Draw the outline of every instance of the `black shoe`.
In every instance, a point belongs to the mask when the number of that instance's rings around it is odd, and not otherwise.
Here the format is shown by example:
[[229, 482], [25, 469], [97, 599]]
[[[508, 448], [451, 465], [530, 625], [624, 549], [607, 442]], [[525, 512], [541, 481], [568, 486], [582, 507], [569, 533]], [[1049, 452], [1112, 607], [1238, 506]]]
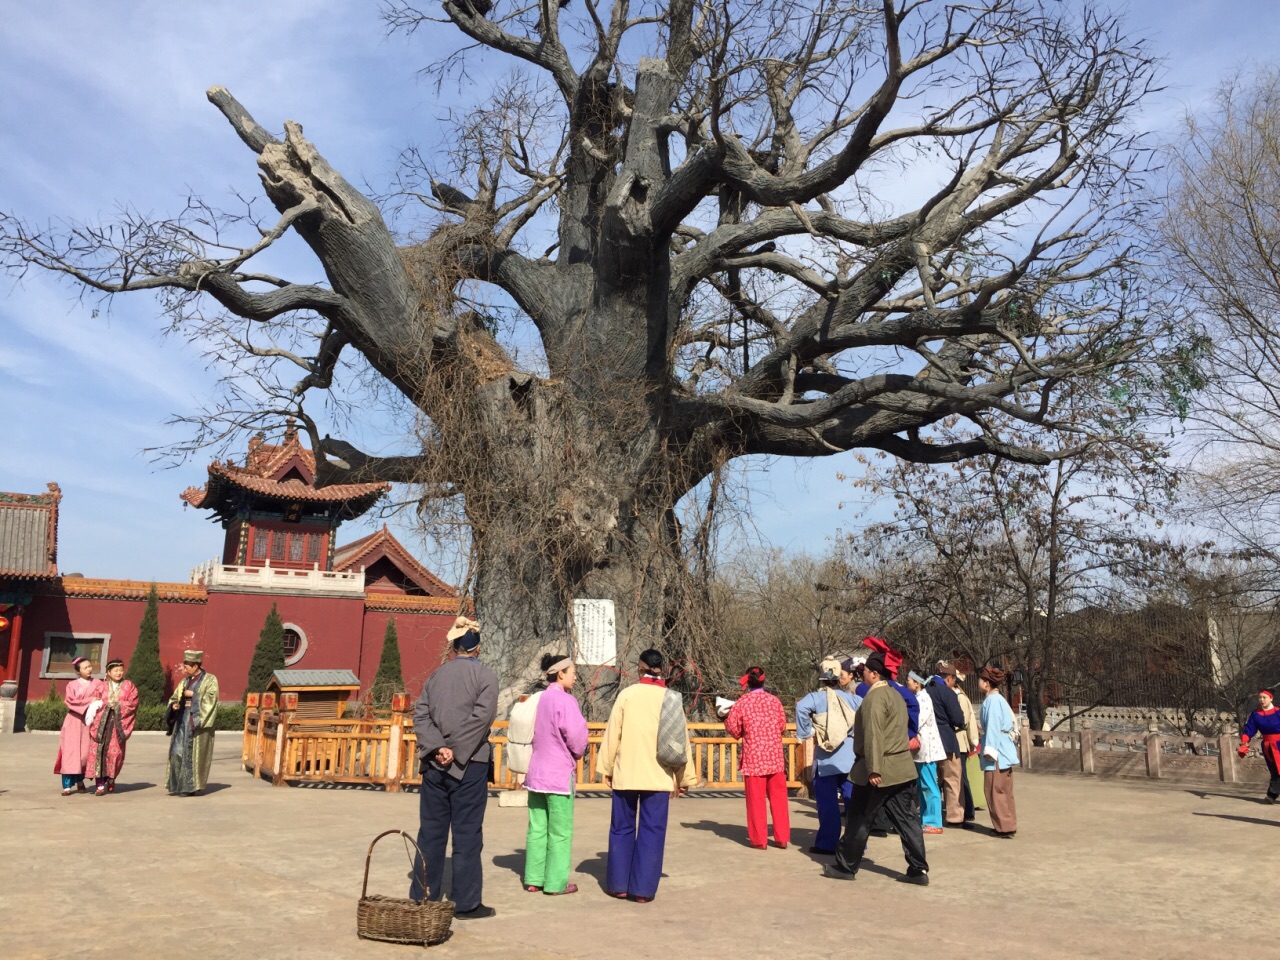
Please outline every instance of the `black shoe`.
[[883, 838], [889, 835], [888, 831], [883, 830], [879, 829], [872, 829], [868, 832], [870, 836]]
[[464, 912], [455, 912], [455, 919], [477, 919], [490, 918], [496, 916], [496, 911], [493, 907], [481, 904], [476, 907]]
[[841, 880], [852, 881], [856, 879], [856, 873], [852, 872], [833, 864], [828, 864], [823, 866], [823, 875], [828, 878]]
[[906, 874], [900, 875], [895, 879], [899, 882], [906, 883], [915, 885], [926, 886], [930, 883], [926, 872], [909, 869]]
[[823, 848], [815, 846], [811, 846], [807, 852], [813, 855], [821, 855], [828, 856], [835, 855], [836, 850], [832, 849]]
[[995, 830], [994, 835], [999, 838], [1004, 839], [1013, 839], [1016, 835], [1016, 831], [1000, 832]]

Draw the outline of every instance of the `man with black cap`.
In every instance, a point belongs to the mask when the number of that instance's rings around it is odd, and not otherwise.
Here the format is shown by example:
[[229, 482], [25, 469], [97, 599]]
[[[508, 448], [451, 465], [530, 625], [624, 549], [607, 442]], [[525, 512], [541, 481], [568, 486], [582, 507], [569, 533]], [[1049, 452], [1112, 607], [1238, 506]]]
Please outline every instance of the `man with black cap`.
[[864, 856], [872, 820], [882, 808], [900, 837], [909, 871], [898, 880], [918, 885], [928, 885], [928, 867], [921, 824], [913, 802], [917, 773], [909, 745], [905, 702], [886, 682], [888, 673], [883, 656], [878, 653], [867, 659], [863, 676], [869, 688], [854, 719], [854, 747], [856, 758], [850, 777], [854, 785], [848, 808], [846, 829], [838, 847], [835, 863], [824, 866], [824, 875], [834, 879], [853, 880]]
[[439, 901], [443, 896], [444, 857], [449, 837], [452, 831], [452, 894], [457, 919], [488, 918], [497, 912], [482, 903], [482, 826], [487, 801], [491, 750], [488, 737], [496, 715], [498, 683], [495, 674], [477, 659], [480, 646], [479, 623], [460, 616], [446, 636], [452, 642], [455, 657], [434, 671], [424, 686], [413, 717], [421, 769], [419, 846], [426, 860], [425, 869], [416, 863], [409, 898]]

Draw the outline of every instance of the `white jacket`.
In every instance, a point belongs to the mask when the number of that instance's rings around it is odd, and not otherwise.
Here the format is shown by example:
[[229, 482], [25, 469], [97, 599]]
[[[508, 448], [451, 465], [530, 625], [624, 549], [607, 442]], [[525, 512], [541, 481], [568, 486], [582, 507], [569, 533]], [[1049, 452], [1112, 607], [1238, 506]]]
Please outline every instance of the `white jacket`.
[[931, 763], [947, 759], [947, 755], [942, 743], [938, 729], [932, 699], [922, 691], [917, 697], [919, 705], [918, 734], [920, 748], [913, 757], [917, 763]]

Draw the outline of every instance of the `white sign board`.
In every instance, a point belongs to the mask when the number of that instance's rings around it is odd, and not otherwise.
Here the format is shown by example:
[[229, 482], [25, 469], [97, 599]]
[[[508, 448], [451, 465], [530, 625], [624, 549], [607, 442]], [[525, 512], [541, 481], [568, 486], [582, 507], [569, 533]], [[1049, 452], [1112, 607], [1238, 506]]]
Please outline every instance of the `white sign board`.
[[574, 658], [577, 663], [593, 665], [609, 664], [613, 666], [617, 653], [617, 640], [615, 620], [615, 605], [612, 600], [601, 599], [597, 600], [573, 600], [574, 636]]

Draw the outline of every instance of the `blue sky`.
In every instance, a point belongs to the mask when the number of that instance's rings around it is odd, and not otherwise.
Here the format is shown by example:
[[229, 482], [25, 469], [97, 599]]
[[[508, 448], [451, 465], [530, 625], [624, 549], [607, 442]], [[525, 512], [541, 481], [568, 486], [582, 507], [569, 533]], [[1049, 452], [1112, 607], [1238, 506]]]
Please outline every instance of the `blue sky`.
[[[258, 193], [254, 159], [204, 97], [207, 86], [222, 83], [271, 130], [296, 119], [333, 165], [354, 183], [387, 184], [400, 151], [411, 144], [428, 149], [436, 139], [439, 118], [460, 96], [416, 79], [415, 72], [448, 47], [439, 27], [411, 37], [387, 37], [373, 5], [327, 0], [234, 0], [197, 4], [133, 0], [129, 4], [51, 0], [40, 4], [10, 4], [0, 43], [0, 208], [35, 222], [108, 218], [123, 204], [159, 216], [179, 211], [189, 191], [218, 203], [234, 191]], [[214, 381], [194, 346], [163, 334], [164, 320], [151, 298], [135, 294], [103, 306], [50, 277], [31, 275], [19, 283], [0, 277], [0, 419], [6, 430], [0, 489], [37, 492], [56, 480], [64, 491], [59, 560], [64, 572], [176, 581], [220, 550], [221, 530], [177, 500], [182, 488], [205, 480], [204, 458], [170, 470], [150, 462], [143, 450], [175, 441], [183, 428], [164, 425], [170, 415], [194, 412]], [[1229, 72], [1267, 61], [1280, 34], [1280, 5], [1271, 0], [1139, 0], [1128, 5], [1132, 30], [1167, 58], [1166, 90], [1149, 101], [1142, 121], [1153, 131], [1169, 131], [1186, 107], [1197, 107]], [[839, 505], [857, 497], [835, 474], [857, 470], [851, 454], [812, 462], [773, 461], [745, 465], [751, 519], [762, 541], [789, 550], [820, 551], [834, 529], [856, 525], [856, 510]], [[371, 426], [352, 439], [376, 450], [390, 441]], [[284, 250], [280, 256], [294, 276], [316, 267]], [[344, 540], [366, 533], [368, 524], [348, 524]]]

